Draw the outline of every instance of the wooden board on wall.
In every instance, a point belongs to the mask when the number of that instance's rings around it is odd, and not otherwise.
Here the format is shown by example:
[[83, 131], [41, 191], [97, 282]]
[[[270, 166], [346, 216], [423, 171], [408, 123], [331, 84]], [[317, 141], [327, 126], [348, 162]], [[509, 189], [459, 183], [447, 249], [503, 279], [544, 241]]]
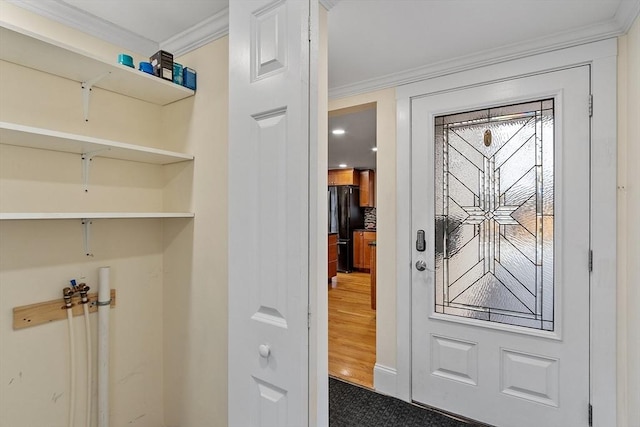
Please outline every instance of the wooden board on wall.
[[[13, 308], [13, 329], [16, 330], [48, 323], [53, 321], [66, 319], [67, 315], [64, 301], [61, 297], [60, 299], [17, 307]], [[74, 296], [72, 312], [74, 316], [78, 316], [83, 315], [83, 310], [79, 296]], [[89, 312], [97, 312], [98, 308], [97, 303], [97, 293], [88, 294], [89, 302]], [[111, 289], [111, 303], [110, 307], [114, 308], [116, 304], [116, 289]]]

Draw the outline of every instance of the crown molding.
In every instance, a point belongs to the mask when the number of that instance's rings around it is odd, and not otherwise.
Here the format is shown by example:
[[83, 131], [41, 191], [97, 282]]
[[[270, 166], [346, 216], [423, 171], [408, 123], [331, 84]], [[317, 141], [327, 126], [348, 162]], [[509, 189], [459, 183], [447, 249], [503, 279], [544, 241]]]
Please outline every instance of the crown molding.
[[640, 0], [622, 0], [619, 5], [614, 16], [614, 19], [618, 24], [621, 29], [623, 34], [627, 33], [635, 21], [640, 15]]
[[319, 0], [320, 5], [321, 5], [328, 11], [329, 11], [340, 1], [338, 0]]
[[40, 1], [14, 0], [5, 0], [9, 3], [47, 18], [78, 30], [134, 52], [149, 56], [159, 49], [158, 43], [137, 34], [98, 17], [81, 10], [67, 3], [57, 0]]
[[173, 53], [174, 57], [179, 57], [208, 43], [228, 35], [229, 31], [229, 9], [226, 8], [192, 27], [164, 41], [160, 42], [160, 48]]
[[[329, 99], [337, 99], [402, 85], [508, 61], [539, 54], [620, 36], [627, 31], [616, 18], [604, 22], [523, 42], [477, 52], [468, 55], [370, 79], [329, 89]], [[629, 27], [633, 22], [635, 18], [631, 17]]]

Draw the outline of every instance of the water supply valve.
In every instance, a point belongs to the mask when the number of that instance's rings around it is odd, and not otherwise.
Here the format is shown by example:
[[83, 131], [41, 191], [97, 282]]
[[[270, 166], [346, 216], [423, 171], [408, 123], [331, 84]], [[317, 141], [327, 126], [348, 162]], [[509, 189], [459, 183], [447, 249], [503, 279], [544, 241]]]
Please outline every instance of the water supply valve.
[[70, 287], [65, 287], [63, 290], [63, 296], [65, 303], [65, 307], [68, 309], [72, 308], [73, 304], [72, 303], [72, 299], [74, 292], [74, 290]]
[[88, 293], [90, 289], [90, 287], [84, 283], [80, 283], [77, 287], [81, 297], [81, 304], [87, 304], [89, 301], [88, 297]]

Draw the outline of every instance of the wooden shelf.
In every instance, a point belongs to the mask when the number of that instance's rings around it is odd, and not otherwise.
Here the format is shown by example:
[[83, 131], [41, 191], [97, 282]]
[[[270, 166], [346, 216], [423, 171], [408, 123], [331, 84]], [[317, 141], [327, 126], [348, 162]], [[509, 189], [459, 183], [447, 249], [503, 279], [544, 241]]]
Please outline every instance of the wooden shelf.
[[89, 153], [96, 153], [95, 156], [157, 164], [167, 164], [193, 160], [194, 156], [185, 154], [130, 144], [68, 133], [4, 122], [0, 122], [0, 144], [72, 153], [82, 154]]
[[79, 82], [86, 82], [108, 73], [109, 75], [95, 83], [96, 87], [159, 105], [165, 105], [194, 95], [195, 91], [129, 67], [118, 64], [115, 56], [112, 62], [106, 61], [92, 54], [39, 35], [21, 29], [0, 21], [0, 59], [51, 74]]
[[58, 220], [81, 219], [142, 219], [165, 218], [191, 218], [195, 217], [195, 213], [185, 212], [148, 212], [144, 213], [120, 212], [86, 212], [64, 213], [43, 213], [31, 212], [21, 213], [0, 213], [0, 220]]

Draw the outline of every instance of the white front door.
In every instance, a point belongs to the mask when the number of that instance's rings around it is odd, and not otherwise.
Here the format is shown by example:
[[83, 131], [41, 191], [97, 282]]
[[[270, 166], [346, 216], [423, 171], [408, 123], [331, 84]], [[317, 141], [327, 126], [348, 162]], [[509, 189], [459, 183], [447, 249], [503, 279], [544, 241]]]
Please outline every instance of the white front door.
[[308, 425], [308, 355], [309, 219], [309, 31], [309, 0], [247, 0], [230, 2], [229, 173], [229, 396], [229, 427], [267, 426], [279, 427]]
[[[412, 251], [412, 400], [496, 426], [528, 426], [571, 427], [588, 425], [589, 385], [589, 136], [589, 66], [575, 68], [413, 98], [411, 102], [412, 230], [416, 244]], [[424, 230], [425, 244], [421, 251], [419, 230]]]

